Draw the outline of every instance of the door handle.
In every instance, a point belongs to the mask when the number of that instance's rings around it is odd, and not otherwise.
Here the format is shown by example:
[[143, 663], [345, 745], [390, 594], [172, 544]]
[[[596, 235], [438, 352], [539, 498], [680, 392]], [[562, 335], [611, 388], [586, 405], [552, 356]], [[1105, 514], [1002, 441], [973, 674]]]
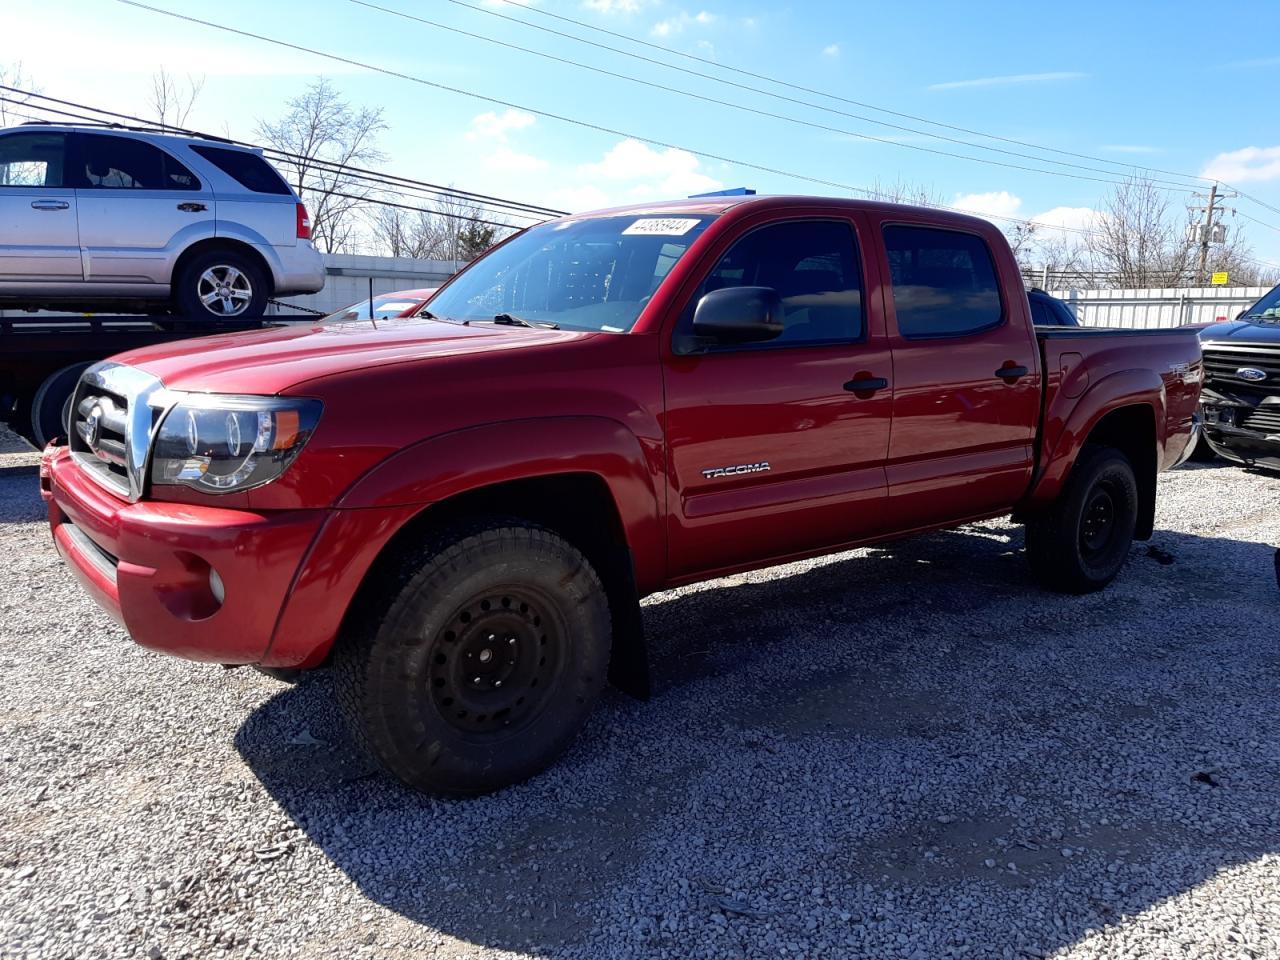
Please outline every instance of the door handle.
[[994, 372], [996, 376], [1007, 381], [1013, 381], [1028, 375], [1028, 368], [1024, 366], [1005, 366]]
[[186, 212], [202, 212], [208, 209], [205, 204], [196, 202], [183, 202], [176, 205], [178, 210]]
[[37, 200], [30, 203], [31, 208], [38, 210], [44, 210], [49, 211], [69, 209], [70, 204], [68, 202], [59, 200]]
[[843, 385], [846, 391], [857, 393], [871, 393], [888, 388], [889, 383], [886, 378], [868, 377], [848, 381]]

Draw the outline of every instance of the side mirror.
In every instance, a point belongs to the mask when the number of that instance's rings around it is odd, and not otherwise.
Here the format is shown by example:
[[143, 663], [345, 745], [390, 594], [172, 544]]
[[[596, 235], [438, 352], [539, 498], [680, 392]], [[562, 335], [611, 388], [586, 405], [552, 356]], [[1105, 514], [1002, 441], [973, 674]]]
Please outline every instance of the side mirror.
[[770, 340], [780, 335], [784, 328], [781, 298], [774, 289], [766, 287], [746, 286], [725, 288], [712, 291], [701, 298], [696, 307], [693, 320], [693, 335], [725, 343], [750, 343]]

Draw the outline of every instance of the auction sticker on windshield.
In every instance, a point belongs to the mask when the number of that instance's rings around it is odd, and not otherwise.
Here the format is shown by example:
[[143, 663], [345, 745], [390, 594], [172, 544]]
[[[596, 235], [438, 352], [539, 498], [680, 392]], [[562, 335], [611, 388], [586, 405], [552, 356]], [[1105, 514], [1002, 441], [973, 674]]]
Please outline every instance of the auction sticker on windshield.
[[636, 221], [622, 231], [622, 235], [678, 236], [682, 236], [700, 224], [700, 219], [676, 218], [647, 218]]

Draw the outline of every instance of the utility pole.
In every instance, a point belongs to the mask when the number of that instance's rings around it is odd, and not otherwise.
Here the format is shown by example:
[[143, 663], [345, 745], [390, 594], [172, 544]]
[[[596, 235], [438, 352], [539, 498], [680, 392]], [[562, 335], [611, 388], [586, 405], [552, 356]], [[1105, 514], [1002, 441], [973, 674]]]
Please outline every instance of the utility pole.
[[1218, 193], [1218, 185], [1215, 181], [1207, 195], [1193, 194], [1198, 198], [1203, 198], [1207, 201], [1205, 206], [1190, 208], [1193, 213], [1202, 211], [1203, 217], [1200, 223], [1188, 229], [1193, 232], [1199, 247], [1197, 281], [1200, 286], [1207, 286], [1209, 278], [1207, 271], [1209, 250], [1211, 242], [1225, 242], [1225, 230], [1222, 235], [1222, 239], [1215, 239], [1215, 227], [1220, 226], [1215, 221], [1215, 216], [1220, 210], [1219, 204], [1222, 200], [1236, 197], [1238, 194], [1223, 195]]

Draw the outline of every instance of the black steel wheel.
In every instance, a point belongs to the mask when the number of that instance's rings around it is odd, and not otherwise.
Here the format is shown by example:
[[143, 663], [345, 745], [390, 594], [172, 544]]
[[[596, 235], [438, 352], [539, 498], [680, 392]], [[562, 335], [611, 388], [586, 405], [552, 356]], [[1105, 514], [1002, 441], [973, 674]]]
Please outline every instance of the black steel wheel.
[[1139, 501], [1138, 487], [1132, 466], [1121, 451], [1109, 447], [1085, 446], [1058, 500], [1047, 512], [1028, 523], [1026, 533], [1027, 556], [1037, 577], [1049, 588], [1067, 593], [1084, 593], [1100, 589], [1110, 583], [1119, 572], [1127, 558], [1137, 524]]
[[603, 586], [584, 555], [550, 530], [522, 522], [492, 519], [439, 532], [425, 548], [402, 558], [384, 583], [361, 598], [351, 634], [341, 642], [334, 659], [335, 687], [357, 738], [386, 769], [412, 787], [440, 795], [475, 795], [521, 781], [547, 767], [565, 750], [584, 723], [606, 680], [610, 643], [609, 609]]

